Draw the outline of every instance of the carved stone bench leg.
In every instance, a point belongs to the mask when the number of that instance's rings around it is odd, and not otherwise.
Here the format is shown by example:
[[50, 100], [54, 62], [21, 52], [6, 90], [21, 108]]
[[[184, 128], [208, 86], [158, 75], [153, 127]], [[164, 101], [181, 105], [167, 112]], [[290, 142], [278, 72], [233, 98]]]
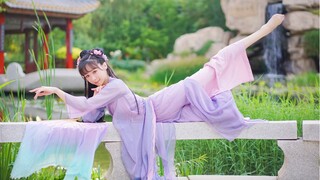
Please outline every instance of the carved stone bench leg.
[[283, 150], [284, 154], [284, 164], [278, 172], [278, 180], [319, 180], [319, 141], [304, 141], [301, 139], [296, 140], [278, 140], [278, 146]]
[[105, 146], [106, 148], [109, 152], [111, 156], [109, 168], [105, 178], [109, 180], [130, 180], [130, 179], [126, 171], [121, 159], [121, 143], [119, 142], [114, 142], [112, 143], [105, 143]]

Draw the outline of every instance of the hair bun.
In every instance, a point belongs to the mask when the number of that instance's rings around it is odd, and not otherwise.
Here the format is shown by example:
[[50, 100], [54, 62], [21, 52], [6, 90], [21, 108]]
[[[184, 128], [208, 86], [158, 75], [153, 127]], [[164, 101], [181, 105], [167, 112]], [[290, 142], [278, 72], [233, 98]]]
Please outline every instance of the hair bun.
[[89, 50], [82, 50], [80, 54], [80, 58], [81, 58], [87, 54], [91, 53], [90, 52]]

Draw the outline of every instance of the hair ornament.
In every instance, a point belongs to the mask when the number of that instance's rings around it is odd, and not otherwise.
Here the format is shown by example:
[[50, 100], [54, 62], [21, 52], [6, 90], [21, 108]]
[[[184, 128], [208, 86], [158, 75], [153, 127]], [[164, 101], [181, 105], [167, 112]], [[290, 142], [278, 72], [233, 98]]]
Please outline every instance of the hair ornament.
[[77, 60], [77, 67], [78, 67], [81, 59], [80, 55]]
[[101, 49], [93, 49], [92, 51], [91, 49], [91, 54], [94, 55], [100, 56], [107, 62], [108, 62], [108, 58], [103, 52]]

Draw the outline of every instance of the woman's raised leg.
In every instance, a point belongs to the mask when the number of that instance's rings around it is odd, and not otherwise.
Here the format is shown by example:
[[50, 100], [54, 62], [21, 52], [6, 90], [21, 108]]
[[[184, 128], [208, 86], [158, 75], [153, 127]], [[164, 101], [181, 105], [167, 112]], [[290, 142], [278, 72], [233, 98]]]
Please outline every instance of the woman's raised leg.
[[284, 19], [284, 15], [282, 14], [276, 14], [272, 16], [269, 21], [265, 24], [257, 31], [250, 35], [246, 37], [239, 41], [242, 41], [245, 47], [246, 48], [247, 48], [252, 45], [252, 44], [256, 42], [270, 33], [278, 26], [282, 23]]
[[191, 78], [199, 82], [199, 83], [205, 90], [209, 96], [214, 96], [214, 95], [224, 91], [229, 90], [242, 83], [252, 81], [253, 77], [246, 52], [246, 48], [265, 36], [272, 32], [277, 26], [281, 24], [284, 19], [284, 15], [280, 14], [277, 14], [272, 16], [270, 20], [257, 31], [250, 35], [222, 49], [205, 64], [204, 67], [190, 77]]

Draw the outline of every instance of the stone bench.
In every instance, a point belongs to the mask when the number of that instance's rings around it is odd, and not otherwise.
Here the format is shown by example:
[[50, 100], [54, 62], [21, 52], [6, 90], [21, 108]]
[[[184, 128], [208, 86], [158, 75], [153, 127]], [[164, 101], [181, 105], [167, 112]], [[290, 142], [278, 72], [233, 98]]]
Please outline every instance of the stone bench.
[[[239, 139], [254, 139], [277, 140], [279, 147], [283, 150], [284, 156], [284, 163], [278, 173], [278, 176], [239, 176], [205, 175], [191, 175], [187, 177], [179, 177], [178, 180], [233, 180], [289, 180], [319, 180], [319, 135], [320, 121], [303, 121], [303, 137], [297, 137], [297, 121], [270, 121], [254, 125], [253, 127], [246, 129], [236, 138]], [[111, 157], [111, 161], [108, 172], [106, 176], [109, 179], [129, 179], [121, 160], [121, 138], [111, 123], [107, 122], [109, 126], [107, 135], [102, 140], [105, 144], [106, 149], [110, 152]], [[224, 139], [216, 133], [204, 122], [191, 122], [189, 123], [176, 123], [176, 140], [211, 139]], [[11, 142], [21, 142], [27, 124], [23, 122], [2, 122], [0, 125], [0, 143]]]

